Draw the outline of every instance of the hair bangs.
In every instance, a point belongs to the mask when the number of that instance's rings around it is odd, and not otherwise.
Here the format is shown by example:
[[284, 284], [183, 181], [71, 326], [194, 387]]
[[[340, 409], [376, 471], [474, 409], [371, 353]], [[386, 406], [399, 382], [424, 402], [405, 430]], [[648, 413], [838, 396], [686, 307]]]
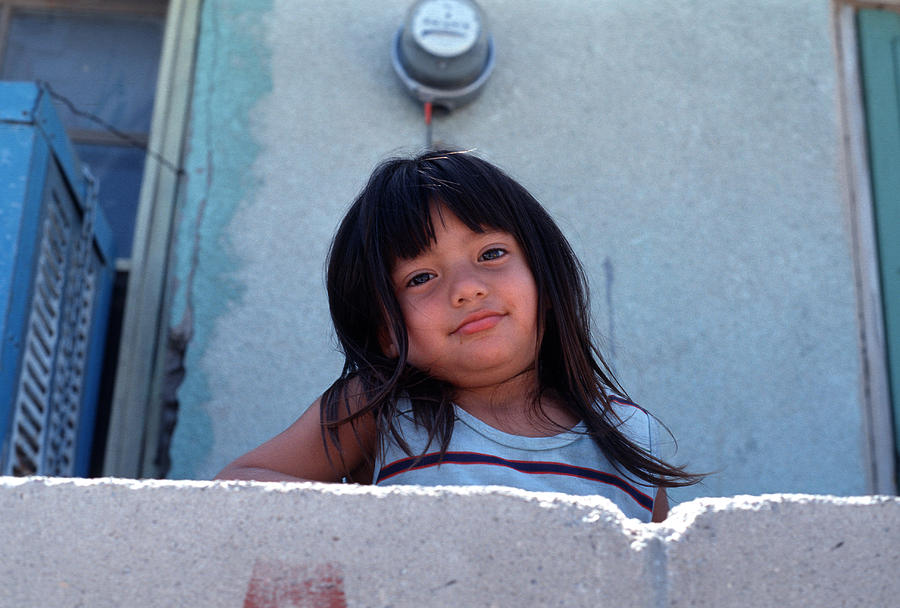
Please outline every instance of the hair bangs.
[[377, 200], [367, 207], [373, 215], [368, 223], [371, 228], [369, 245], [377, 254], [374, 258], [381, 259], [389, 268], [396, 260], [414, 258], [432, 246], [436, 238], [433, 217], [435, 211], [439, 217], [445, 212], [451, 212], [470, 229], [476, 232], [492, 229], [505, 230], [522, 240], [522, 229], [512, 221], [519, 215], [514, 208], [515, 202], [496, 183], [496, 175], [488, 175], [479, 170], [480, 159], [463, 153], [451, 153], [424, 157], [418, 161], [394, 161], [393, 169], [373, 191], [378, 192]]
[[516, 210], [516, 197], [509, 192], [511, 180], [497, 168], [468, 152], [445, 152], [426, 157], [420, 162], [420, 173], [423, 177], [424, 184], [432, 193], [431, 201], [439, 203], [442, 209], [450, 211], [472, 231], [481, 232], [487, 229], [497, 229], [511, 233], [521, 240], [522, 231], [515, 221], [521, 212]]
[[415, 257], [430, 247], [435, 239], [435, 233], [430, 216], [430, 193], [418, 183], [413, 165], [406, 164], [397, 167], [396, 171], [387, 176], [377, 194], [377, 199], [367, 206], [373, 216], [371, 220], [370, 244], [378, 253], [377, 257], [389, 268], [396, 259], [407, 259]]

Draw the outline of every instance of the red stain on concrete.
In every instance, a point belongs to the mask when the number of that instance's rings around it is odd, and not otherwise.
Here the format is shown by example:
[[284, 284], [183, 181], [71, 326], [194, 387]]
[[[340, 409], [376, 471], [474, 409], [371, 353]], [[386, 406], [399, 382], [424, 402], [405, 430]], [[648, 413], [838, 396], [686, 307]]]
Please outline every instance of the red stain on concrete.
[[343, 589], [343, 577], [340, 565], [333, 563], [326, 563], [314, 565], [301, 565], [291, 564], [278, 560], [256, 560], [244, 602], [244, 608], [346, 608], [346, 601]]

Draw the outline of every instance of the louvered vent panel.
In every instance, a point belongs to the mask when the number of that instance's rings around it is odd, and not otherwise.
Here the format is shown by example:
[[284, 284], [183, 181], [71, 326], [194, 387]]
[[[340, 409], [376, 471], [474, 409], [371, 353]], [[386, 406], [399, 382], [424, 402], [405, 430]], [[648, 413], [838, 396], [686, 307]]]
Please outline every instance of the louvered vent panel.
[[[86, 272], [80, 276], [81, 281], [69, 281], [64, 308], [72, 313], [66, 315], [61, 343], [63, 347], [57, 361], [57, 379], [50, 414], [50, 422], [46, 460], [46, 474], [56, 476], [72, 476], [74, 467], [77, 432], [82, 396], [92, 311], [96, 282], [95, 266], [93, 257], [86, 263]], [[81, 241], [76, 249], [78, 260], [83, 249], [90, 246], [89, 242]]]
[[0, 82], [0, 148], [17, 151], [0, 165], [0, 180], [5, 197], [0, 205], [0, 243], [13, 243], [13, 247], [0, 247], [0, 453], [0, 475], [86, 476], [90, 471], [102, 378], [106, 332], [115, 275], [113, 233], [98, 201], [98, 183], [72, 153], [48, 91], [30, 82]]
[[46, 474], [44, 463], [47, 433], [53, 407], [55, 361], [60, 340], [63, 317], [63, 296], [66, 285], [66, 272], [71, 250], [72, 223], [59, 201], [53, 196], [53, 202], [47, 206], [47, 212], [43, 222], [35, 282], [26, 334], [18, 393], [15, 405], [11, 439], [12, 453], [7, 472], [17, 475]]

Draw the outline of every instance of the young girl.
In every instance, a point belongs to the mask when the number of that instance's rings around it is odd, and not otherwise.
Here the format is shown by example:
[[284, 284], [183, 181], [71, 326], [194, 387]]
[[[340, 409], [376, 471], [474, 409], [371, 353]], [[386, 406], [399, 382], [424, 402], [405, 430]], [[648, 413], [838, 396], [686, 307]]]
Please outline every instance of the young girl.
[[531, 490], [607, 496], [629, 516], [661, 522], [668, 510], [665, 488], [696, 483], [700, 478], [661, 460], [656, 421], [629, 400], [591, 340], [586, 279], [570, 245], [544, 209], [524, 188], [498, 168], [466, 151], [432, 151], [410, 159], [394, 159], [379, 165], [343, 220], [331, 246], [327, 282], [330, 310], [345, 360], [340, 378], [287, 430], [231, 463], [216, 477], [220, 479], [350, 481], [361, 483], [443, 485], [505, 485]]

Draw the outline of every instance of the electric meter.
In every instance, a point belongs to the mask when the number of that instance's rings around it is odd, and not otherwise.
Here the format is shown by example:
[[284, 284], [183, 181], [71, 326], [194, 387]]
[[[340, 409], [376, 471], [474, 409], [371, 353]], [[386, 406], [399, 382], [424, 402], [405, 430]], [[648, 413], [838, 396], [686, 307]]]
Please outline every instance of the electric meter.
[[392, 61], [394, 69], [409, 92], [421, 101], [453, 109], [473, 99], [485, 84], [494, 67], [494, 48], [483, 11], [473, 0], [418, 0], [409, 9], [404, 23], [395, 35], [392, 47]]

